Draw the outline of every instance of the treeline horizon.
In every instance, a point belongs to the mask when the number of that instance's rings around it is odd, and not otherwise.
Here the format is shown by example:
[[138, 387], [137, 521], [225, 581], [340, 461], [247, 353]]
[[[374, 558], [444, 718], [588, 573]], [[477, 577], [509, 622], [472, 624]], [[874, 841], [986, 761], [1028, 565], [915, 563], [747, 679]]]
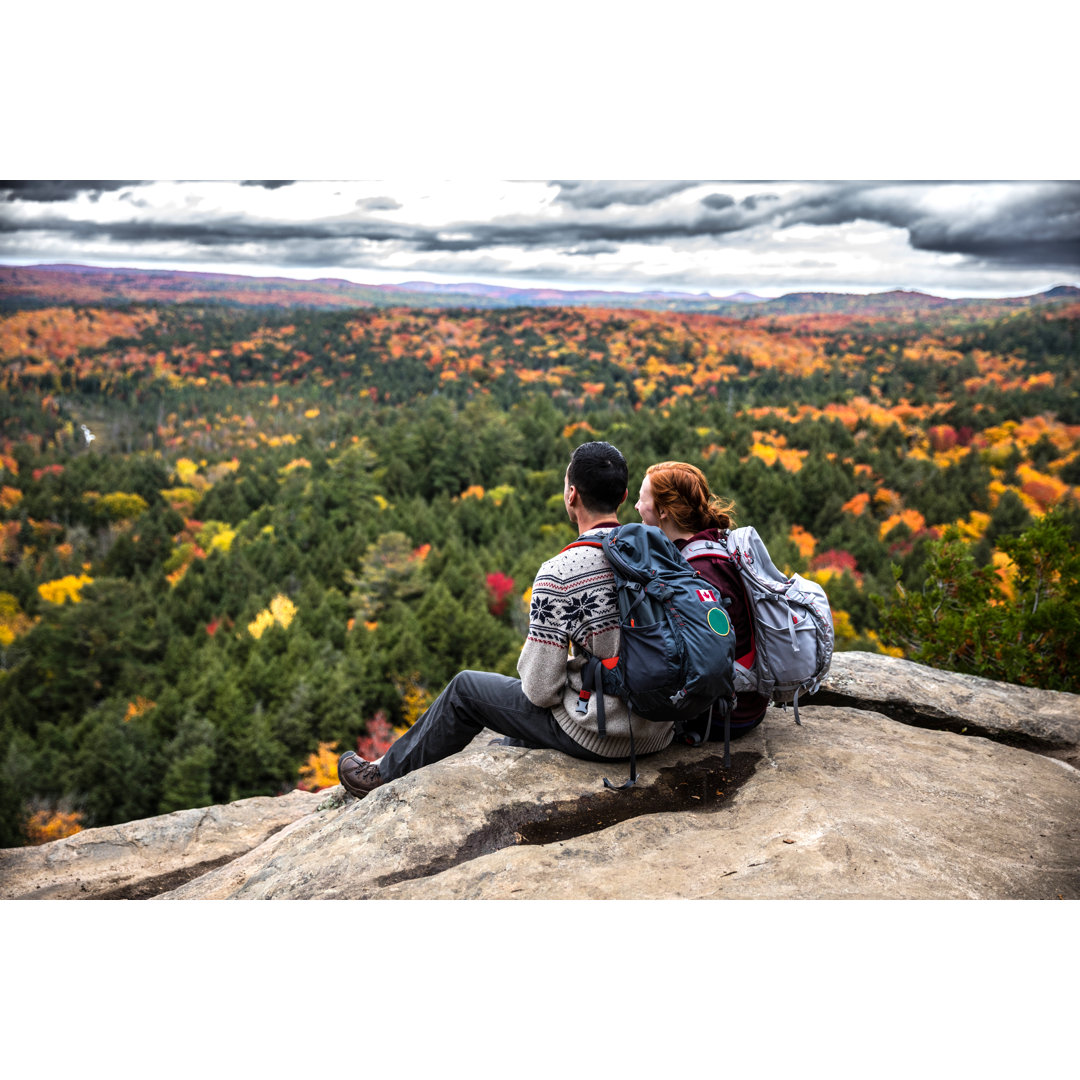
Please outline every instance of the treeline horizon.
[[[638, 520], [633, 507], [643, 470], [657, 460], [690, 460], [763, 536], [777, 564], [822, 580], [833, 608], [839, 648], [881, 650], [1034, 685], [1076, 690], [1076, 679], [1028, 626], [991, 640], [978, 625], [945, 625], [910, 606], [948, 578], [943, 553], [962, 554], [985, 589], [966, 603], [996, 625], [1032, 588], [1024, 536], [1061, 555], [1039, 571], [1043, 599], [1067, 592], [1080, 526], [1080, 397], [1077, 386], [1079, 304], [1067, 303], [984, 317], [948, 312], [880, 318], [832, 313], [743, 321], [700, 315], [584, 309], [284, 311], [200, 304], [37, 307], [0, 316], [0, 847], [172, 810], [291, 790], [338, 752], [404, 729], [459, 669], [513, 671], [527, 621], [528, 591], [538, 566], [573, 537], [561, 500], [563, 471], [575, 445], [597, 437], [617, 444], [630, 463], [631, 491], [619, 520]], [[951, 649], [928, 654], [928, 640], [945, 636]]]
[[1037, 292], [993, 298], [947, 298], [924, 292], [895, 289], [862, 294], [831, 290], [785, 292], [771, 299], [740, 291], [728, 296], [666, 290], [616, 291], [590, 288], [510, 287], [480, 282], [441, 284], [416, 280], [399, 284], [367, 285], [339, 278], [300, 279], [283, 276], [259, 276], [173, 269], [117, 268], [86, 264], [35, 264], [31, 265], [0, 265], [0, 311], [59, 306], [63, 304], [103, 305], [199, 302], [284, 309], [433, 308], [520, 308], [583, 307], [705, 313], [743, 320], [790, 314], [805, 315], [814, 312], [840, 312], [875, 317], [902, 310], [908, 312], [946, 308], [963, 309], [968, 318], [986, 318], [1029, 306], [1080, 300], [1078, 286], [1058, 283]]

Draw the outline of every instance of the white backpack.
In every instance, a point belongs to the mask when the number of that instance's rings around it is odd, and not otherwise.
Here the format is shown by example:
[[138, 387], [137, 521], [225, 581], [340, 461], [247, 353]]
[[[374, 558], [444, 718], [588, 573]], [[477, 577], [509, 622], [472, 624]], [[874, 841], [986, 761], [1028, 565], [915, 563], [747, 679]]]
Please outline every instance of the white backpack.
[[[793, 704], [795, 723], [799, 723], [798, 696], [815, 693], [829, 669], [834, 646], [834, 628], [828, 599], [822, 586], [797, 574], [785, 578], [774, 564], [763, 541], [751, 525], [728, 532], [725, 543], [702, 540], [691, 542], [682, 549], [682, 555], [688, 562], [703, 558], [731, 559], [738, 570], [746, 592], [753, 630], [753, 659], [750, 667], [735, 660], [735, 693], [760, 693], [780, 705]], [[738, 651], [747, 655], [741, 642]]]

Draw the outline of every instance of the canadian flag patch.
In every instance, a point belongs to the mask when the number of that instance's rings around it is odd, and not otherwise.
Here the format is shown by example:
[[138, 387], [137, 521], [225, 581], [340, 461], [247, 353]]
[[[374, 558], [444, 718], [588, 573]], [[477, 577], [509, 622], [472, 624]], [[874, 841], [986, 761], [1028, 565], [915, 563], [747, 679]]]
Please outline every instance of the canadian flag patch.
[[719, 602], [712, 590], [703, 589], [696, 590], [699, 600], [704, 603], [717, 603]]

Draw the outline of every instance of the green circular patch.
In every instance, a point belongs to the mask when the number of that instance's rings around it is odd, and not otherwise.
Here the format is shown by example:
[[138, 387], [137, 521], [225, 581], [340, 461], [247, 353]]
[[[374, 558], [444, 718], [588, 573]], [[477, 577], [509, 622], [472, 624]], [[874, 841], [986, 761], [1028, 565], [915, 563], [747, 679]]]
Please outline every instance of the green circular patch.
[[721, 636], [727, 636], [731, 629], [731, 625], [727, 615], [723, 609], [717, 607], [709, 610], [707, 617], [709, 627], [716, 633]]

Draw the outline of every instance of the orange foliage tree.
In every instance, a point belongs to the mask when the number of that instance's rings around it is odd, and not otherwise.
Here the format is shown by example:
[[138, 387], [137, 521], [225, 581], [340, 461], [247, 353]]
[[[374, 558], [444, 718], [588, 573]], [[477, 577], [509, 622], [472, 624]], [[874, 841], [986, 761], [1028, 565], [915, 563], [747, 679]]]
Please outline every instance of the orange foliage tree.
[[83, 817], [82, 813], [42, 809], [32, 814], [26, 824], [26, 832], [29, 844], [38, 845], [73, 835], [83, 829], [82, 822]]

